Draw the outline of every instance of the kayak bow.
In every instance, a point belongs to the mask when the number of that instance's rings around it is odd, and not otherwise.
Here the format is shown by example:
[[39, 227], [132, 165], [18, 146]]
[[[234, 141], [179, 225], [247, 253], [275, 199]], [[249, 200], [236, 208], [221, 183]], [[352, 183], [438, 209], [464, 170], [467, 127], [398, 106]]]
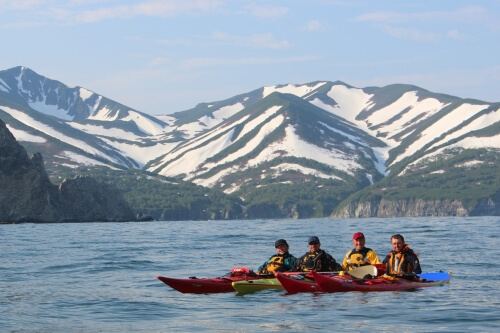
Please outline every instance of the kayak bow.
[[232, 283], [238, 281], [260, 279], [257, 276], [242, 275], [238, 276], [227, 276], [211, 278], [198, 278], [194, 277], [186, 278], [177, 278], [158, 276], [155, 277], [172, 288], [182, 293], [194, 293], [196, 294], [211, 293], [234, 292], [235, 290], [232, 285]]

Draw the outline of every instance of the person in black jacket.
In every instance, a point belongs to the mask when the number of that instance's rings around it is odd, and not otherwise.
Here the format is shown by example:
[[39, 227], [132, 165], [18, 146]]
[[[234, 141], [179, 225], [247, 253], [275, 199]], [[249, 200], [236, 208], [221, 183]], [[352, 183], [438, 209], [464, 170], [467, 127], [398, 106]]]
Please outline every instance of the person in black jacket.
[[321, 244], [319, 238], [316, 236], [310, 236], [308, 242], [309, 252], [306, 253], [296, 261], [295, 269], [296, 271], [309, 272], [310, 270], [314, 270], [318, 272], [333, 271], [338, 271], [342, 270], [342, 266], [338, 264], [334, 257], [329, 254], [323, 250], [321, 250]]
[[383, 262], [386, 266], [386, 274], [392, 276], [411, 278], [413, 279], [416, 275], [422, 273], [422, 272], [418, 256], [413, 250], [409, 248], [409, 245], [405, 243], [404, 238], [401, 234], [396, 234], [391, 237], [392, 251], [388, 253]]

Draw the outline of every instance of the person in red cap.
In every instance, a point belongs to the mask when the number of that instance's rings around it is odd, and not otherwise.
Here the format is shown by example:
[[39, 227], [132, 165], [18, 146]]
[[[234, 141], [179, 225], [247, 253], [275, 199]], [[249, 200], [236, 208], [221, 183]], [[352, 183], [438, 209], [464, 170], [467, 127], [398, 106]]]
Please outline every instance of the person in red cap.
[[355, 232], [352, 238], [352, 242], [355, 248], [346, 253], [342, 264], [342, 268], [347, 271], [361, 266], [369, 265], [380, 264], [381, 262], [376, 252], [369, 248], [365, 247], [365, 235], [361, 232]]
[[285, 239], [279, 239], [275, 242], [275, 246], [277, 254], [274, 255], [268, 260], [258, 268], [258, 274], [273, 274], [276, 272], [280, 272], [289, 271], [293, 269], [295, 264], [296, 258], [289, 253], [289, 245]]

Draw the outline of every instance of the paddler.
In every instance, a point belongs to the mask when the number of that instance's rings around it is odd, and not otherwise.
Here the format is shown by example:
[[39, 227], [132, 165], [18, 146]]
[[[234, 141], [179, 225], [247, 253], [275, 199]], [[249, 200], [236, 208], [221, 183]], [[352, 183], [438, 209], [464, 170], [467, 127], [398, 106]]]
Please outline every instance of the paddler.
[[296, 258], [289, 253], [289, 245], [285, 239], [278, 239], [275, 243], [275, 247], [277, 254], [274, 255], [262, 265], [258, 269], [258, 274], [273, 274], [276, 272], [283, 272], [292, 270], [295, 264]]
[[408, 244], [405, 243], [404, 238], [401, 234], [396, 234], [390, 237], [393, 250], [387, 255], [383, 261], [386, 266], [386, 274], [390, 276], [402, 277], [414, 280], [417, 274], [421, 274], [422, 272], [418, 257], [418, 256], [414, 251], [410, 249]]
[[311, 236], [308, 240], [308, 245], [309, 251], [297, 260], [295, 269], [296, 271], [307, 272], [314, 270], [318, 272], [334, 271], [338, 271], [342, 270], [342, 266], [338, 264], [334, 257], [329, 254], [321, 249], [321, 244], [319, 238], [316, 236]]
[[369, 248], [365, 247], [365, 235], [361, 232], [357, 232], [353, 234], [352, 241], [354, 248], [347, 252], [343, 260], [342, 267], [346, 271], [354, 269], [362, 266], [369, 265], [382, 264], [376, 252]]

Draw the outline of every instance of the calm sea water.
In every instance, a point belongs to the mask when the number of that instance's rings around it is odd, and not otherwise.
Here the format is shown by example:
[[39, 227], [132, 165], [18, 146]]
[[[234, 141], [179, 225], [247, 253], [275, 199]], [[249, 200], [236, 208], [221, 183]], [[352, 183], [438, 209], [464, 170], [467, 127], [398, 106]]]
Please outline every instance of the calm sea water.
[[[472, 218], [364, 219], [332, 219], [123, 223], [34, 224], [0, 225], [0, 332], [197, 332], [202, 331], [225, 332], [283, 331], [296, 332], [306, 330], [356, 332], [494, 332], [500, 330], [500, 254], [498, 241], [500, 234], [500, 218], [496, 217]], [[289, 295], [281, 291], [265, 291], [243, 296], [232, 294], [188, 295], [177, 292], [156, 279], [156, 275], [183, 277], [211, 277], [224, 275], [234, 266], [244, 266], [255, 269], [274, 252], [274, 241], [279, 238], [287, 238], [294, 256], [305, 254], [308, 235], [320, 236], [323, 248], [339, 261], [352, 246], [350, 239], [354, 231], [364, 231], [368, 245], [382, 257], [390, 250], [390, 235], [402, 232], [410, 246], [419, 254], [424, 271], [453, 271], [451, 284], [417, 291], [372, 293], [302, 294]]]

